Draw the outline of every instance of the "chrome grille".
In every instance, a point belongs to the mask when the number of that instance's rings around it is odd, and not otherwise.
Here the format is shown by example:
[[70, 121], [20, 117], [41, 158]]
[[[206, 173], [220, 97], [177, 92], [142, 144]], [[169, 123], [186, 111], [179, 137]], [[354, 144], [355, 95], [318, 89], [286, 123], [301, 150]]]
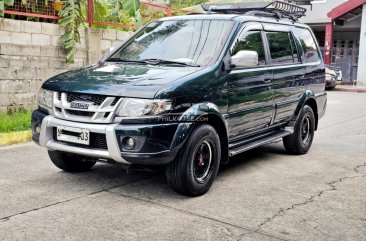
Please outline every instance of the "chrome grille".
[[106, 98], [109, 98], [106, 96], [96, 95], [75, 93], [67, 93], [67, 102], [80, 101], [92, 102], [95, 105], [100, 105], [104, 102]]
[[[118, 97], [105, 96], [101, 95], [89, 94], [56, 92], [54, 94], [54, 109], [53, 109], [55, 117], [63, 119], [81, 122], [98, 123], [112, 123], [114, 120], [116, 110], [119, 104], [122, 100], [122, 98]], [[81, 109], [72, 107], [71, 103], [75, 101], [76, 102], [89, 105], [87, 109]]]

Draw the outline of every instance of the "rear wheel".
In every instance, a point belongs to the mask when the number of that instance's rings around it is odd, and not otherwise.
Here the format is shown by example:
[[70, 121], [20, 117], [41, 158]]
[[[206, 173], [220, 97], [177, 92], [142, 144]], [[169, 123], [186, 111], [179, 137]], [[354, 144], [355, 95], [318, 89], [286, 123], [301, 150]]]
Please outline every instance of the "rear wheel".
[[221, 155], [221, 149], [219, 136], [213, 127], [207, 124], [205, 124], [197, 127], [191, 134], [176, 159], [166, 167], [166, 174], [167, 180], [172, 189], [181, 194], [192, 196], [198, 196], [207, 192], [210, 188], [214, 180], [219, 168]]
[[88, 171], [94, 166], [96, 162], [88, 160], [87, 160], [81, 156], [70, 154], [68, 154], [56, 151], [48, 151], [49, 156], [54, 165], [59, 168], [65, 171], [70, 172], [83, 172]]
[[298, 119], [295, 125], [294, 132], [293, 134], [285, 137], [283, 139], [284, 146], [287, 151], [294, 154], [305, 154], [310, 148], [312, 144], [314, 136], [315, 128], [315, 120], [314, 113], [311, 107], [307, 105], [305, 105], [302, 110]]

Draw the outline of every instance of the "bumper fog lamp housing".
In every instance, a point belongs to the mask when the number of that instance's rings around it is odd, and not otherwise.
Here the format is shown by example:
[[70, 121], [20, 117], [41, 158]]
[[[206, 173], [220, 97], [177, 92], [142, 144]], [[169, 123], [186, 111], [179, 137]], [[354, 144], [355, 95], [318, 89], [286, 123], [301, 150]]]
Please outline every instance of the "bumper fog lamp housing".
[[131, 150], [135, 147], [135, 143], [136, 144], [134, 139], [131, 137], [123, 137], [121, 141], [122, 145], [123, 148], [127, 150]]

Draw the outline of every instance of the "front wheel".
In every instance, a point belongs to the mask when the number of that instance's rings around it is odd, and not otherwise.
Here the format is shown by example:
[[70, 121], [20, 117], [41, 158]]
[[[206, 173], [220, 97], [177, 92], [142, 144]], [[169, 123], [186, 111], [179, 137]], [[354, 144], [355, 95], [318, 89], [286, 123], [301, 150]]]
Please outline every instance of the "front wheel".
[[294, 133], [290, 135], [283, 138], [283, 142], [285, 149], [289, 152], [293, 154], [298, 154], [298, 155], [307, 153], [311, 146], [313, 141], [315, 129], [315, 120], [314, 113], [311, 107], [306, 104], [302, 109], [299, 117], [295, 125]]
[[81, 156], [70, 154], [68, 154], [56, 151], [48, 151], [49, 156], [54, 165], [59, 168], [65, 171], [70, 172], [83, 172], [88, 171], [94, 166], [96, 162], [88, 160], [86, 160]]
[[198, 126], [191, 134], [175, 160], [166, 166], [166, 173], [167, 181], [172, 188], [172, 189], [181, 194], [191, 196], [198, 196], [207, 192], [213, 183], [219, 168], [221, 155], [221, 148], [219, 136], [214, 128], [206, 123]]

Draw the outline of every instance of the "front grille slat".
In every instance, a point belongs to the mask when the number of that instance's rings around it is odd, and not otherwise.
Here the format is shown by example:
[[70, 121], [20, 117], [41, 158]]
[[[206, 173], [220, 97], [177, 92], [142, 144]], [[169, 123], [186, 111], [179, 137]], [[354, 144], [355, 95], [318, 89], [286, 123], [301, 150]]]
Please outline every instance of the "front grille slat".
[[[115, 113], [118, 104], [122, 98], [120, 97], [110, 96], [91, 94], [78, 93], [64, 92], [58, 92], [54, 96], [54, 111], [55, 117], [67, 120], [80, 122], [95, 123], [113, 123], [114, 119], [113, 113]], [[90, 105], [84, 105], [87, 109], [78, 109], [78, 105], [72, 105], [71, 103], [75, 101], [82, 102], [88, 102]]]
[[115, 106], [118, 102], [120, 99], [119, 97], [116, 97], [112, 103], [111, 106]]
[[89, 94], [71, 93], [67, 93], [67, 102], [70, 103], [74, 101], [89, 101], [93, 103], [95, 105], [100, 105], [104, 102], [107, 97], [108, 96], [97, 95]]
[[94, 114], [94, 112], [81, 111], [73, 110], [67, 110], [67, 113], [72, 115], [81, 116], [92, 117]]

